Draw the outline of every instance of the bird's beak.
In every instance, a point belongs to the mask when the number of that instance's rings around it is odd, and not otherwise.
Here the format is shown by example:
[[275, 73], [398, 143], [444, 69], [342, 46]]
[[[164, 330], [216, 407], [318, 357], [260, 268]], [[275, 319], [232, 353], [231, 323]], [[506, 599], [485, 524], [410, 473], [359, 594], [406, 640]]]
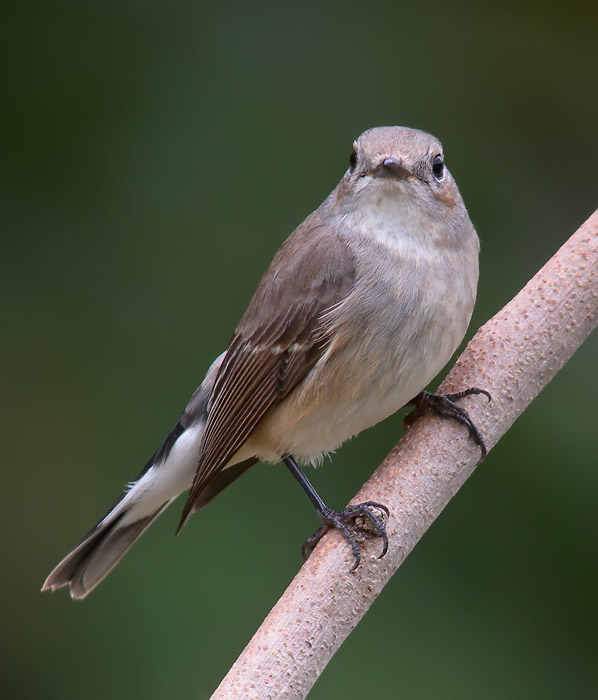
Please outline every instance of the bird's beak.
[[393, 177], [401, 179], [412, 177], [412, 173], [403, 165], [399, 159], [393, 157], [389, 157], [384, 159], [381, 163], [374, 168], [373, 176], [384, 177]]

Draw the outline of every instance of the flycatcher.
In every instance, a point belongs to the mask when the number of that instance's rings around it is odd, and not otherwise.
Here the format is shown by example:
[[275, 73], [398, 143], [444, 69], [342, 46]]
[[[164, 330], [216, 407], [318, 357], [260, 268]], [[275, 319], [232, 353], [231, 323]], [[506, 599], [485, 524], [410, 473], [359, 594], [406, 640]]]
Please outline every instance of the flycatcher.
[[443, 397], [422, 391], [459, 346], [470, 321], [477, 289], [479, 242], [454, 179], [446, 167], [441, 142], [425, 132], [401, 127], [380, 127], [366, 131], [354, 142], [348, 169], [333, 192], [284, 242], [264, 275], [225, 352], [216, 359], [178, 421], [138, 478], [130, 484], [119, 501], [50, 574], [41, 590], [52, 590], [69, 585], [72, 598], [83, 598], [99, 584], [143, 532], [181, 492], [190, 489], [179, 526], [257, 461], [284, 462], [306, 491], [322, 520], [322, 527], [303, 545], [305, 555], [331, 526], [340, 529], [352, 547], [355, 569], [361, 554], [354, 532], [365, 525], [383, 538], [383, 556], [387, 548], [383, 504], [370, 502], [335, 511], [327, 507], [297, 465], [317, 464], [343, 442], [413, 402], [431, 407], [464, 423], [485, 455], [484, 443], [468, 416], [453, 400], [483, 391], [474, 389]]

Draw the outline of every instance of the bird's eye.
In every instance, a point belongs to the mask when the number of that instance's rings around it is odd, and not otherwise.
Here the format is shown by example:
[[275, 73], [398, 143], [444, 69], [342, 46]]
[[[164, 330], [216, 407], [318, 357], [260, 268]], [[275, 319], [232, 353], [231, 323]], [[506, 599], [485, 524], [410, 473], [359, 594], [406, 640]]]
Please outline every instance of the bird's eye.
[[433, 173], [437, 180], [441, 180], [444, 175], [444, 162], [442, 157], [439, 153], [432, 159], [432, 169]]
[[350, 170], [351, 172], [355, 169], [357, 161], [357, 154], [355, 150], [353, 150], [350, 156], [349, 160]]

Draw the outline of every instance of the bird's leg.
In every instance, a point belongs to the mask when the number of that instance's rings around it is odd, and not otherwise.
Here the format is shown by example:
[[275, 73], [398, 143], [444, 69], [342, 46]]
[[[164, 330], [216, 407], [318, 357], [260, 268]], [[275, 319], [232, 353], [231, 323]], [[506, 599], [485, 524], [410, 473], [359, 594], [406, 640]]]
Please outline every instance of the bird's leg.
[[[291, 473], [298, 481], [310, 499], [323, 524], [314, 534], [305, 540], [302, 549], [304, 560], [330, 528], [338, 528], [351, 546], [354, 559], [353, 572], [358, 566], [361, 559], [361, 551], [355, 536], [355, 531], [375, 534], [383, 539], [383, 548], [379, 558], [383, 557], [388, 549], [388, 539], [385, 526], [381, 519], [373, 512], [372, 508], [378, 509], [388, 516], [389, 512], [387, 507], [382, 504], [373, 501], [369, 501], [356, 505], [350, 505], [340, 511], [334, 511], [326, 505], [297, 464], [293, 457], [286, 454], [282, 459]], [[359, 517], [363, 522], [356, 521]]]
[[491, 394], [483, 389], [472, 387], [462, 391], [450, 394], [441, 395], [423, 391], [408, 403], [415, 405], [416, 409], [405, 417], [405, 425], [409, 425], [418, 417], [428, 410], [432, 410], [439, 415], [453, 419], [466, 426], [473, 441], [480, 447], [481, 455], [478, 465], [485, 460], [487, 450], [483, 438], [466, 410], [458, 406], [455, 402], [467, 396], [483, 394], [491, 402]]

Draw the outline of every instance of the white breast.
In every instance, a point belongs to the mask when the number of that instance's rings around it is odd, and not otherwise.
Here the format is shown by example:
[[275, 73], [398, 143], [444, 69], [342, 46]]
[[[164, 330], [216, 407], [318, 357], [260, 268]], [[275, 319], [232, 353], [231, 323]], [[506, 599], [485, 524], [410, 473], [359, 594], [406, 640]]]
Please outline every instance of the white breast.
[[269, 413], [250, 442], [259, 456], [276, 462], [285, 451], [305, 462], [315, 462], [346, 440], [395, 412], [418, 394], [446, 364], [461, 341], [468, 325], [473, 308], [477, 278], [477, 246], [469, 242], [461, 249], [447, 250], [442, 237], [442, 223], [432, 221], [415, 210], [410, 218], [410, 231], [404, 227], [405, 206], [395, 199], [379, 206], [361, 207], [341, 231], [357, 262], [357, 280], [352, 293], [330, 316], [331, 343], [327, 353], [293, 394]]

